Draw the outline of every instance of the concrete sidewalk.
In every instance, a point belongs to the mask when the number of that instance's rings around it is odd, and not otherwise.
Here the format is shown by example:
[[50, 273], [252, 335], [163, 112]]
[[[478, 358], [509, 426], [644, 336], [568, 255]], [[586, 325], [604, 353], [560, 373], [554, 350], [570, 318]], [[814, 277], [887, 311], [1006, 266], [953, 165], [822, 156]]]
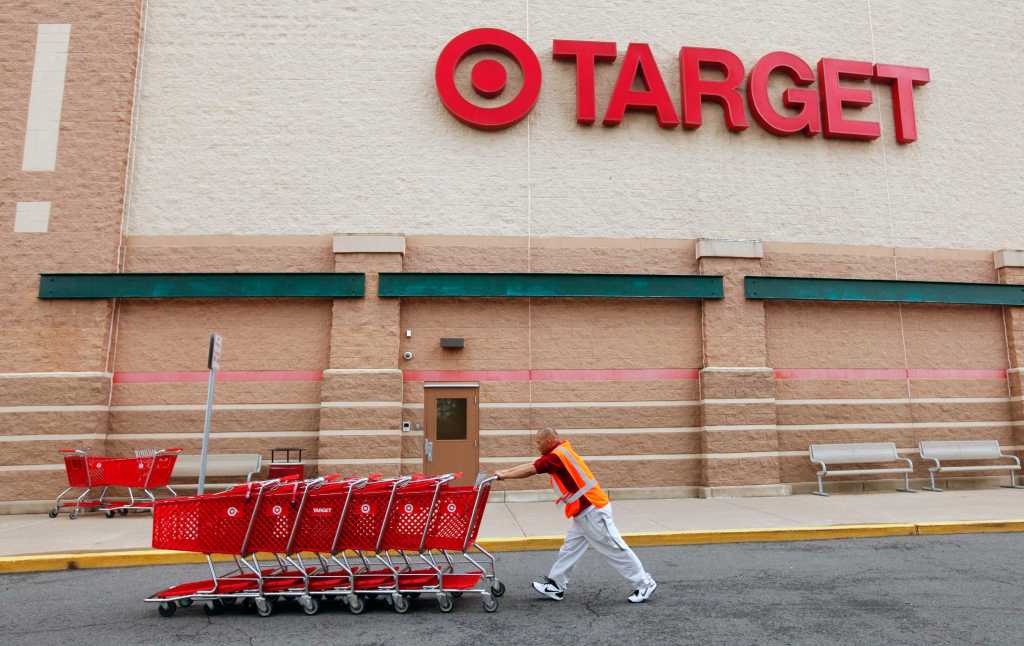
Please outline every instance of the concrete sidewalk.
[[[823, 497], [800, 495], [783, 497], [637, 500], [622, 500], [613, 503], [617, 526], [624, 533], [665, 531], [800, 528], [886, 523], [924, 523], [928, 522], [1014, 520], [1024, 518], [1024, 490], [986, 489], [928, 493], [882, 493]], [[63, 515], [55, 520], [41, 514], [0, 516], [0, 556], [47, 553], [150, 548], [151, 516], [143, 515], [108, 519], [98, 514], [86, 514], [73, 521]], [[480, 538], [515, 538], [564, 535], [566, 521], [559, 508], [550, 502], [498, 502], [488, 504]]]

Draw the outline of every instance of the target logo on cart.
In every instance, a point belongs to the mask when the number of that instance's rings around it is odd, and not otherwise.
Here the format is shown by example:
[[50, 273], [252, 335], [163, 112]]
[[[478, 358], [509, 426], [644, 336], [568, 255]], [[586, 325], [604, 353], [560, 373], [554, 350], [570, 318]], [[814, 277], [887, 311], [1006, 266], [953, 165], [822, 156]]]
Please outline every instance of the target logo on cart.
[[238, 515], [238, 509], [235, 507], [229, 507], [227, 510], [227, 515], [232, 518]]
[[333, 507], [314, 507], [312, 511], [315, 514], [327, 514], [331, 513]]
[[272, 509], [272, 514], [276, 516], [280, 515], [282, 511], [282, 507], [279, 505], [275, 505]]
[[364, 514], [369, 514], [371, 510], [370, 506], [368, 503], [364, 503], [361, 507], [361, 512]]
[[411, 503], [407, 503], [404, 507], [404, 511], [408, 514], [413, 512], [413, 506]]
[[450, 503], [447, 505], [447, 509], [448, 513], [450, 513], [454, 514], [456, 511], [456, 506], [454, 503]]
[[[528, 44], [512, 33], [496, 28], [478, 28], [463, 33], [453, 38], [442, 50], [435, 67], [435, 82], [443, 105], [455, 117], [468, 125], [485, 130], [498, 130], [514, 125], [529, 114], [537, 100], [541, 89], [542, 73], [538, 58]], [[456, 70], [466, 57], [477, 52], [494, 52], [511, 58], [521, 70], [523, 82], [518, 94], [505, 104], [493, 107], [485, 107], [466, 100], [456, 85]], [[491, 57], [475, 62], [471, 70], [470, 82], [475, 94], [485, 99], [492, 99], [501, 95], [506, 88], [508, 74], [503, 64]]]

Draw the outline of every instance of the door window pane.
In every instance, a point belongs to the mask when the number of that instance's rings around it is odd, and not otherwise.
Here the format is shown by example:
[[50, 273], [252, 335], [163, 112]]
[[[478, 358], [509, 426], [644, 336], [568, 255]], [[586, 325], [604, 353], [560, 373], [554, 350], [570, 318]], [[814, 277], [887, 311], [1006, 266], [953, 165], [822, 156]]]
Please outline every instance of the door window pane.
[[467, 400], [463, 398], [437, 398], [436, 403], [436, 434], [437, 440], [467, 440]]

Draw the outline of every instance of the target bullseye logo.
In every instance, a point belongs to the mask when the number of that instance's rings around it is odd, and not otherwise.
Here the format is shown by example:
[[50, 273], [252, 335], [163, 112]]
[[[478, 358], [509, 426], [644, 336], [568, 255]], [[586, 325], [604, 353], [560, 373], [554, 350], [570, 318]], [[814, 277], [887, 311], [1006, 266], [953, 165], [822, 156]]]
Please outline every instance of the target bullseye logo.
[[447, 507], [448, 514], [449, 513], [455, 513], [456, 511], [456, 505], [453, 503], [449, 503]]
[[361, 506], [361, 512], [364, 514], [369, 514], [371, 509], [369, 504], [365, 503]]
[[[529, 45], [512, 33], [494, 28], [478, 28], [463, 33], [450, 40], [439, 55], [435, 70], [435, 81], [442, 103], [451, 114], [468, 125], [485, 130], [499, 130], [515, 124], [527, 116], [536, 102], [541, 88], [542, 74], [539, 60]], [[523, 83], [517, 95], [504, 105], [493, 107], [476, 106], [461, 95], [455, 81], [456, 71], [460, 63], [469, 55], [481, 51], [501, 53], [514, 60], [522, 72]], [[483, 59], [474, 64], [470, 76], [471, 87], [479, 96], [489, 99], [499, 97], [506, 89], [508, 73], [502, 63], [493, 59]]]
[[404, 507], [404, 512], [408, 514], [413, 512], [413, 506], [411, 503], [407, 503]]
[[283, 508], [279, 505], [275, 505], [272, 509], [272, 514], [276, 516], [281, 514]]
[[237, 516], [238, 512], [237, 508], [232, 506], [227, 509], [227, 514], [229, 517], [233, 517]]

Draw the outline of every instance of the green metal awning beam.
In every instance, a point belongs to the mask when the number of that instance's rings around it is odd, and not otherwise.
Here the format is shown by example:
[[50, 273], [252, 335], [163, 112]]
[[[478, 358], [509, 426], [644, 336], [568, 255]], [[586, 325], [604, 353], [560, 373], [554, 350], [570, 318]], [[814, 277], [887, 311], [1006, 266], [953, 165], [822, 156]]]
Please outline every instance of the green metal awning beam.
[[561, 297], [723, 299], [723, 281], [721, 276], [613, 274], [479, 273], [380, 273], [379, 296], [384, 297]]
[[957, 304], [1024, 306], [1024, 286], [980, 283], [957, 283], [914, 281], [781, 277], [762, 277], [746, 276], [745, 281], [745, 295], [747, 299], [770, 300], [797, 300]]
[[39, 299], [86, 299], [131, 298], [163, 299], [176, 298], [355, 298], [365, 296], [365, 275], [360, 273], [122, 273], [118, 274], [40, 274]]

